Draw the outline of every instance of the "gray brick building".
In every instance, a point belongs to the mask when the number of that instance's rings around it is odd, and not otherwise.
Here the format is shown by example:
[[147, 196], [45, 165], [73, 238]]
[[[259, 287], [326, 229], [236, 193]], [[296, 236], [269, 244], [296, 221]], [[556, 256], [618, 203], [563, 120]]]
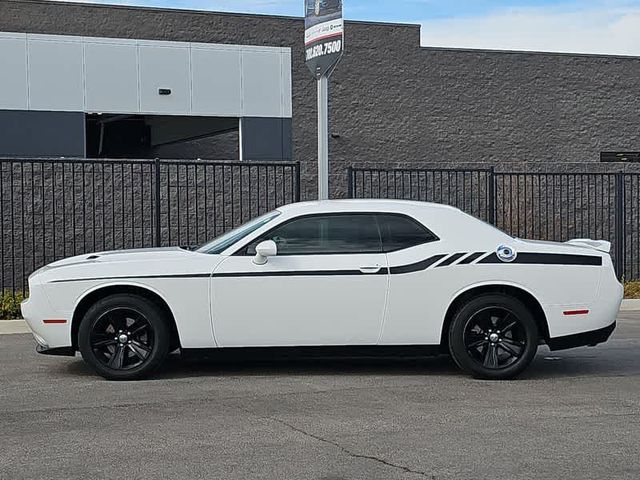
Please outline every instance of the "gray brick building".
[[[331, 79], [330, 134], [331, 185], [335, 195], [345, 195], [345, 168], [350, 165], [416, 165], [443, 166], [494, 165], [511, 169], [610, 169], [632, 168], [631, 164], [599, 165], [601, 152], [640, 151], [640, 58], [609, 56], [443, 49], [420, 47], [420, 26], [364, 22], [346, 22], [346, 53]], [[303, 199], [315, 196], [316, 116], [316, 89], [303, 61], [303, 19], [296, 18], [80, 4], [32, 0], [3, 0], [0, 4], [0, 32], [5, 32], [279, 47], [291, 50], [291, 134], [284, 133], [283, 143], [290, 141], [290, 157], [303, 164]], [[201, 140], [184, 148], [173, 144], [160, 155], [219, 158], [218, 140]]]
[[[640, 163], [623, 162], [601, 163], [602, 152], [640, 152], [640, 57], [462, 50], [420, 47], [420, 26], [384, 23], [345, 22], [346, 52], [330, 80], [330, 186], [333, 198], [347, 196], [347, 167], [495, 167], [497, 172], [639, 172]], [[25, 54], [1, 59], [0, 80], [26, 92], [22, 105], [0, 88], [0, 157], [59, 157], [72, 147], [89, 157], [104, 158], [114, 151], [94, 149], [98, 136], [91, 132], [102, 94], [115, 89], [122, 76], [113, 76], [113, 86], [97, 76], [98, 89], [90, 89], [91, 49], [117, 44], [124, 50], [134, 45], [139, 82], [145, 79], [141, 48], [190, 49], [189, 74], [196, 76], [196, 50], [206, 58], [242, 58], [242, 88], [232, 83], [201, 91], [206, 101], [201, 103], [191, 77], [191, 100], [183, 98], [189, 116], [168, 114], [144, 108], [145, 96], [130, 99], [152, 130], [164, 140], [181, 139], [175, 132], [189, 131], [188, 141], [161, 141], [122, 153], [115, 135], [115, 157], [196, 159], [293, 160], [301, 162], [301, 199], [316, 198], [316, 88], [303, 59], [304, 20], [296, 18], [25, 0], [1, 0], [0, 5], [0, 39], [24, 49]], [[243, 166], [238, 176], [224, 169], [163, 167], [162, 208], [138, 200], [151, 192], [152, 178], [123, 182], [126, 173], [100, 166], [87, 184], [85, 166], [55, 165], [56, 159], [44, 167], [2, 163], [1, 184], [3, 277], [0, 287], [23, 284], [27, 274], [41, 264], [79, 251], [153, 245], [152, 226], [161, 226], [162, 244], [200, 242], [270, 207], [247, 187], [249, 180], [269, 183], [275, 204], [294, 200], [292, 173], [262, 174]], [[629, 278], [640, 275], [637, 251], [640, 215], [638, 177], [545, 177], [514, 177], [504, 174], [495, 183], [493, 209], [497, 224], [514, 234], [560, 240], [582, 236], [612, 239]], [[80, 63], [85, 80], [73, 89], [54, 75], [37, 75], [27, 89], [8, 65], [23, 63], [30, 83], [35, 71], [29, 41], [46, 66], [48, 36], [64, 36], [65, 48], [81, 52]], [[440, 198], [460, 197], [459, 205], [473, 213], [490, 212], [487, 179], [474, 183], [470, 176], [444, 183], [436, 174]], [[53, 105], [65, 89], [70, 98], [79, 93], [78, 106], [55, 113]], [[105, 179], [125, 187], [120, 196], [104, 193]], [[11, 154], [7, 145], [41, 149], [29, 155]], [[78, 200], [87, 193], [92, 200], [86, 212]], [[69, 132], [83, 132], [79, 142], [65, 140]], [[182, 70], [173, 66], [159, 73], [170, 76]], [[119, 110], [113, 110], [107, 121], [120, 122]], [[241, 102], [227, 111], [216, 103]], [[123, 101], [129, 90], [123, 85], [116, 99]], [[232, 218], [228, 223], [219, 218], [221, 210]], [[215, 70], [208, 78], [215, 83], [219, 72]], [[260, 91], [269, 76], [270, 90]], [[152, 219], [154, 211], [163, 214], [158, 221]], [[153, 85], [157, 96], [164, 85]], [[475, 199], [464, 197], [475, 188]], [[104, 218], [105, 204], [112, 218]], [[163, 127], [173, 121], [171, 132]], [[28, 186], [35, 177], [35, 191]]]

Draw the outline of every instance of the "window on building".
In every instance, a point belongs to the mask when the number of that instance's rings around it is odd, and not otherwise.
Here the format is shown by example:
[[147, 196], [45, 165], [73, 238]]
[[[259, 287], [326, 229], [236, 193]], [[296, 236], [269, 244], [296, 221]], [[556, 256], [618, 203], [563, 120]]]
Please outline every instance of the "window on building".
[[191, 159], [200, 158], [216, 160], [239, 160], [239, 118], [153, 115], [87, 114], [85, 118], [86, 146], [86, 154], [88, 158], [125, 158], [146, 159], [153, 158], [176, 159]]
[[383, 248], [385, 252], [395, 251], [438, 240], [437, 236], [413, 219], [401, 215], [381, 214], [378, 218], [382, 234]]
[[602, 162], [640, 162], [640, 152], [602, 152], [600, 160]]

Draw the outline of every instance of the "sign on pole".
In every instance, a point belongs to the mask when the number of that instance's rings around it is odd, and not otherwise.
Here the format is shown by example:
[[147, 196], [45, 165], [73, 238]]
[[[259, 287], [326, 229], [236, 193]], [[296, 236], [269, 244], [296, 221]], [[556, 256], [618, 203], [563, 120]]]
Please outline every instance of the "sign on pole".
[[306, 63], [312, 74], [318, 79], [322, 76], [329, 74], [339, 60], [343, 53], [344, 31], [342, 0], [305, 0], [305, 55]]
[[342, 55], [344, 47], [344, 30], [342, 0], [305, 0], [305, 57], [306, 65], [318, 82], [318, 198], [321, 200], [329, 198], [328, 184], [328, 78]]

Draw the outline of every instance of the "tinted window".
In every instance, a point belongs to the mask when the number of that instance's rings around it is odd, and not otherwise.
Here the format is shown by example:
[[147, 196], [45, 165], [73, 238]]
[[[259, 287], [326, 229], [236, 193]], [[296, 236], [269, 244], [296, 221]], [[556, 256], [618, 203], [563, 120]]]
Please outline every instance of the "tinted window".
[[278, 255], [338, 254], [349, 253], [381, 253], [381, 241], [375, 217], [367, 214], [357, 215], [341, 215], [326, 215], [305, 217], [288, 222], [268, 233], [248, 247], [247, 254], [251, 255], [255, 254], [255, 246], [262, 241], [270, 239], [276, 242], [278, 249]]
[[438, 240], [436, 236], [422, 225], [413, 219], [399, 215], [379, 215], [378, 218], [380, 225], [383, 243], [383, 248], [385, 252], [395, 251]]

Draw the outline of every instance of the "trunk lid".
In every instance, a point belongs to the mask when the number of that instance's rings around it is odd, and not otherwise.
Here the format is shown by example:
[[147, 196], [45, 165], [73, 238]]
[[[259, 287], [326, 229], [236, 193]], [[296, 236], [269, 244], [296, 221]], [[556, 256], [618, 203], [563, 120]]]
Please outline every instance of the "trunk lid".
[[611, 249], [611, 242], [603, 240], [599, 240], [587, 239], [584, 238], [580, 239], [573, 239], [564, 243], [577, 246], [587, 247], [593, 249], [606, 253], [610, 253]]

